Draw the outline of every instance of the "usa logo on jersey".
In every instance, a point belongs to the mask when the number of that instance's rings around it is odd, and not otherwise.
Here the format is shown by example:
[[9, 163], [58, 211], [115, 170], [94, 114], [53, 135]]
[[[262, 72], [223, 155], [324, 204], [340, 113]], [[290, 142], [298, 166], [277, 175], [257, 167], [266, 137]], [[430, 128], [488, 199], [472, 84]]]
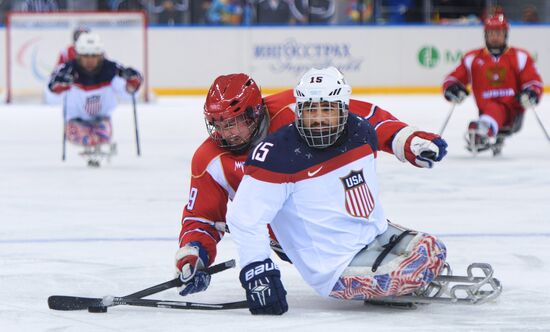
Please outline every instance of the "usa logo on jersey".
[[91, 95], [93, 96], [89, 96], [86, 98], [85, 111], [92, 116], [97, 115], [101, 110], [101, 100], [99, 95]]
[[347, 176], [340, 178], [343, 184], [345, 191], [346, 210], [347, 210], [349, 214], [355, 217], [359, 217], [368, 218], [375, 206], [374, 199], [370, 190], [366, 183], [362, 169], [358, 171], [351, 171]]

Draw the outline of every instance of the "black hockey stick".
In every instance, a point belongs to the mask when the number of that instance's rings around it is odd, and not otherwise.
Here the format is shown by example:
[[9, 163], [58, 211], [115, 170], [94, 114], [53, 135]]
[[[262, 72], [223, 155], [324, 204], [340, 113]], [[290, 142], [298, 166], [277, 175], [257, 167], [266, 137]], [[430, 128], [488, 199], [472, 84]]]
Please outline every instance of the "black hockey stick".
[[455, 108], [457, 104], [457, 103], [452, 102], [452, 106], [442, 126], [439, 132], [439, 136], [442, 136], [444, 131], [445, 130], [448, 123]]
[[[89, 307], [100, 307], [105, 306], [103, 302], [105, 298], [94, 298], [71, 296], [52, 295], [48, 299], [48, 305], [50, 309], [67, 311], [72, 310], [83, 310]], [[122, 297], [115, 297], [113, 298], [127, 300], [134, 299], [138, 299], [175, 287], [180, 287], [183, 283], [179, 278], [176, 278], [171, 280]], [[235, 261], [234, 259], [209, 267], [205, 271], [210, 274], [218, 273], [235, 266]], [[114, 303], [113, 305], [118, 305], [118, 303]]]
[[99, 306], [92, 305], [88, 309], [89, 312], [106, 312], [108, 307], [119, 305], [124, 305], [161, 308], [174, 309], [201, 310], [224, 310], [248, 308], [248, 304], [247, 301], [230, 302], [214, 304], [208, 303], [202, 303], [178, 301], [143, 299], [134, 299], [115, 297], [113, 298], [106, 298], [103, 304]]
[[137, 155], [140, 156], [141, 156], [140, 142], [139, 137], [139, 133], [138, 124], [137, 113], [136, 100], [135, 93], [132, 93], [132, 97], [133, 111], [134, 117], [135, 137], [136, 141]]
[[541, 120], [535, 108], [536, 107], [532, 107], [532, 110], [535, 115], [536, 119], [545, 135], [547, 140], [550, 141], [550, 136], [544, 125]]
[[63, 132], [62, 151], [62, 161], [64, 162], [66, 159], [66, 122], [67, 108], [67, 93], [66, 91], [63, 100], [63, 119], [62, 124]]

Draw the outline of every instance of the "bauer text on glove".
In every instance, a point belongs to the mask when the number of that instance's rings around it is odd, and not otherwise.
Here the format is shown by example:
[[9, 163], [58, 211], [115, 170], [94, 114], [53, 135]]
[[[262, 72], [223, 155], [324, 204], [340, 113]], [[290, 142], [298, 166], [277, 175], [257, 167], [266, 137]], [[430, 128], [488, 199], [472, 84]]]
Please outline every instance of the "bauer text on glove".
[[241, 270], [240, 275], [240, 280], [242, 285], [246, 292], [246, 297], [249, 307], [250, 312], [254, 315], [281, 315], [288, 310], [288, 305], [286, 299], [286, 292], [280, 278], [280, 272], [278, 268], [270, 258], [263, 261], [250, 263]]

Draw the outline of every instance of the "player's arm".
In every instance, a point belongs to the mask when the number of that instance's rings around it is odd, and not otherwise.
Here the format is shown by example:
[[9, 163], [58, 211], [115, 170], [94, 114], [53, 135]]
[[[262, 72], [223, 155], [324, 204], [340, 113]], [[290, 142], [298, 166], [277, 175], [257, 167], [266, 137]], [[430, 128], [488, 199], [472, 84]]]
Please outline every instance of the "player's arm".
[[143, 76], [137, 70], [131, 67], [124, 67], [117, 63], [117, 75], [124, 79], [126, 82], [125, 88], [128, 93], [132, 94], [137, 92], [143, 81]]
[[58, 66], [52, 74], [48, 86], [49, 90], [54, 93], [59, 94], [70, 89], [75, 79], [74, 64], [73, 62], [68, 62]]
[[223, 236], [225, 225], [225, 217], [228, 194], [208, 173], [204, 172], [198, 176], [194, 176], [191, 181], [188, 202], [183, 210], [182, 225], [179, 238], [180, 249], [176, 252], [176, 268], [181, 280], [186, 284], [178, 290], [182, 296], [206, 290], [209, 284], [210, 276], [201, 271], [212, 264], [215, 260], [217, 252], [216, 246]]
[[466, 88], [469, 83], [469, 78], [466, 61], [471, 61], [471, 57], [473, 60], [473, 55], [468, 55], [468, 59], [462, 58], [460, 63], [455, 69], [455, 70], [446, 77], [443, 83], [443, 92], [445, 99], [451, 102], [456, 103], [460, 103], [470, 94]]
[[280, 279], [280, 271], [273, 261], [269, 258], [270, 254], [269, 237], [266, 226], [275, 216], [284, 203], [287, 197], [287, 184], [271, 183], [257, 180], [250, 175], [245, 175], [240, 185], [232, 204], [228, 209], [227, 220], [233, 239], [237, 246], [242, 269], [240, 273], [240, 281], [246, 292], [246, 296], [251, 314], [274, 315], [281, 315], [289, 309], [286, 300], [286, 292]]
[[387, 111], [376, 106], [372, 105], [371, 111], [367, 119], [374, 128], [378, 139], [378, 149], [395, 155], [397, 159], [403, 162], [407, 161], [416, 167], [429, 168], [433, 167], [433, 163], [440, 161], [447, 153], [446, 149], [447, 145], [445, 141], [438, 135], [432, 133], [421, 131], [399, 120]]
[[527, 52], [523, 52], [524, 56], [526, 56], [525, 64], [523, 68], [519, 67], [519, 78], [521, 86], [520, 101], [524, 108], [530, 108], [536, 106], [539, 102], [543, 92], [543, 85], [542, 80], [537, 70], [534, 62], [530, 55], [527, 54]]

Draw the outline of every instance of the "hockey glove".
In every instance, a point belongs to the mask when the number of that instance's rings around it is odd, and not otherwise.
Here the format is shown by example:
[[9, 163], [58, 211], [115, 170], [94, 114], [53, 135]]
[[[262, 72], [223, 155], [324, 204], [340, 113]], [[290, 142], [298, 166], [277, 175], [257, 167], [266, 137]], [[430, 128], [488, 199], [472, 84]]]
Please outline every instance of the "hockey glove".
[[126, 83], [126, 88], [127, 92], [131, 94], [136, 92], [139, 88], [143, 80], [143, 79], [140, 73], [136, 70], [130, 67], [126, 68], [125, 68], [120, 71], [120, 76], [126, 80], [127, 84]]
[[416, 130], [409, 126], [400, 130], [395, 136], [392, 142], [392, 148], [395, 155], [402, 162], [408, 161], [415, 166], [423, 168], [432, 168], [434, 163], [442, 160], [447, 153], [447, 143], [438, 135], [431, 133]]
[[539, 101], [539, 96], [536, 91], [535, 91], [531, 89], [525, 89], [521, 92], [520, 97], [520, 102], [525, 109], [531, 108], [537, 105]]
[[453, 103], [459, 104], [463, 102], [465, 98], [469, 95], [469, 93], [463, 85], [459, 83], [455, 83], [450, 85], [445, 89], [444, 94], [445, 99]]
[[208, 255], [206, 251], [199, 242], [191, 242], [178, 250], [176, 254], [176, 265], [180, 280], [184, 283], [182, 286], [178, 287], [178, 291], [181, 296], [185, 296], [191, 294], [204, 291], [208, 288], [210, 282], [211, 276], [207, 273], [201, 270], [205, 269], [208, 262]]
[[254, 315], [281, 315], [288, 310], [288, 305], [286, 299], [286, 292], [280, 279], [280, 272], [274, 262], [269, 258], [261, 262], [254, 262], [249, 264], [242, 269], [240, 273], [240, 280], [242, 285], [246, 292], [246, 297], [249, 307], [250, 312]]
[[69, 65], [63, 65], [53, 74], [49, 84], [48, 83], [48, 88], [54, 93], [58, 94], [70, 89], [72, 84], [74, 81], [73, 71], [73, 67]]

